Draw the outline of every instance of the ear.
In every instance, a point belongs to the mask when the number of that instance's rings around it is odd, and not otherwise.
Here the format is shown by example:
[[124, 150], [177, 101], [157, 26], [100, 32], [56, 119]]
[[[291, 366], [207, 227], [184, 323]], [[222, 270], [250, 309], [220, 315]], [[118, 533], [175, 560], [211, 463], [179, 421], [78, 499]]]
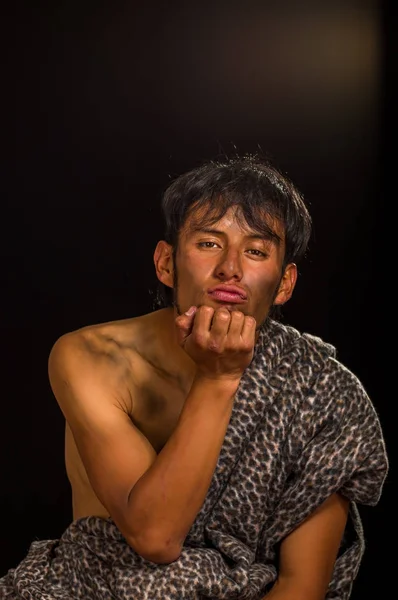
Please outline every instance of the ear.
[[172, 246], [163, 240], [158, 242], [154, 252], [154, 262], [155, 266], [156, 274], [160, 282], [169, 287], [173, 289], [174, 283], [174, 272], [172, 250]]
[[279, 287], [274, 300], [273, 305], [281, 305], [286, 303], [291, 297], [293, 293], [297, 279], [297, 266], [293, 263], [289, 263], [286, 267], [280, 282]]

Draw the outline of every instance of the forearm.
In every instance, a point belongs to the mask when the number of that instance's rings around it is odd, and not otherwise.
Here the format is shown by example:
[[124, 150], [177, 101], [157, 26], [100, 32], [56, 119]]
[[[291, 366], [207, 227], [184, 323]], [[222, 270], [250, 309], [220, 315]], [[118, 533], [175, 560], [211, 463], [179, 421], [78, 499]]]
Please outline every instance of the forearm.
[[311, 586], [307, 586], [298, 580], [293, 578], [285, 580], [277, 580], [271, 590], [260, 600], [324, 600], [325, 594], [319, 592], [319, 590], [314, 590]]
[[207, 380], [199, 379], [194, 382], [186, 400], [177, 425], [173, 433], [153, 464], [135, 485], [130, 496], [128, 504], [128, 519], [131, 524], [135, 543], [138, 547], [149, 548], [170, 548], [171, 555], [181, 546], [206, 496], [230, 419], [234, 398], [239, 382], [211, 382]]

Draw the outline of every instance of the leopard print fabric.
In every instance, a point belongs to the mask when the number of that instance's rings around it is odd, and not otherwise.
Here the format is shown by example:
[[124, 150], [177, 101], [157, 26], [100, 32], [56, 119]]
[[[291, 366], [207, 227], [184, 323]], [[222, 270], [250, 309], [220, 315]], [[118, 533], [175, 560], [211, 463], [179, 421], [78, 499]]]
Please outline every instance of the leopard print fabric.
[[130, 548], [111, 519], [88, 517], [72, 522], [59, 540], [33, 541], [25, 559], [0, 579], [0, 599], [5, 600], [92, 600], [261, 600], [277, 577], [278, 546], [287, 535], [332, 493], [338, 490], [350, 500], [349, 523], [337, 558], [326, 600], [345, 600], [349, 598], [364, 553], [364, 539], [358, 504], [374, 505], [378, 502], [388, 470], [388, 461], [379, 419], [374, 407], [356, 376], [336, 360], [334, 348], [315, 336], [300, 333], [294, 328], [269, 320], [260, 332], [252, 363], [243, 375], [219, 458], [206, 499], [192, 526], [179, 559], [169, 565], [158, 565], [142, 558]]

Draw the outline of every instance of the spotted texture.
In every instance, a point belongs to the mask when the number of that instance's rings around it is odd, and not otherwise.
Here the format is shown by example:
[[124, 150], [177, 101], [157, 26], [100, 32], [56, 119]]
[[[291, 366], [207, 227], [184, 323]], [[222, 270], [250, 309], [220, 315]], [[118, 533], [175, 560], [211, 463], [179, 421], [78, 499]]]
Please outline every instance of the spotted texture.
[[260, 332], [252, 363], [243, 375], [219, 458], [206, 499], [187, 537], [180, 558], [170, 565], [157, 565], [142, 558], [129, 547], [113, 522], [96, 517], [85, 518], [72, 522], [60, 539], [33, 542], [25, 559], [0, 580], [0, 598], [6, 600], [34, 599], [135, 600], [261, 600], [277, 578], [277, 552], [280, 541], [332, 493], [338, 490], [351, 500], [349, 525], [337, 559], [326, 600], [348, 600], [364, 551], [364, 537], [357, 505], [376, 505], [388, 470], [388, 462], [378, 416], [363, 387], [354, 374], [336, 360], [334, 348], [317, 338], [271, 320]]

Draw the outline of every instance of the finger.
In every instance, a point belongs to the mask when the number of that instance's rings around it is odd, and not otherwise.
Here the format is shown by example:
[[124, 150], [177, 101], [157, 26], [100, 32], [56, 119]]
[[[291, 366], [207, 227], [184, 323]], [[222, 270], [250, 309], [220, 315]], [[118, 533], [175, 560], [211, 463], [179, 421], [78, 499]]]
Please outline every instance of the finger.
[[175, 323], [178, 328], [183, 329], [187, 329], [191, 328], [194, 321], [195, 315], [197, 311], [197, 306], [193, 306], [188, 309], [188, 311], [180, 315], [175, 319]]
[[256, 321], [254, 317], [250, 316], [245, 316], [244, 322], [241, 335], [243, 344], [248, 348], [254, 346], [256, 329]]
[[227, 336], [231, 319], [231, 315], [230, 311], [225, 308], [218, 308], [215, 312], [212, 323], [210, 333], [212, 338], [219, 341], [223, 340]]
[[197, 311], [193, 325], [192, 333], [199, 344], [203, 343], [204, 344], [208, 337], [211, 327], [214, 314], [214, 310], [211, 306], [201, 305]]
[[228, 341], [231, 346], [236, 346], [240, 345], [242, 333], [245, 320], [245, 315], [240, 311], [232, 311], [231, 316], [228, 333]]
[[187, 312], [180, 315], [175, 319], [175, 323], [177, 330], [177, 336], [179, 343], [183, 343], [190, 334], [192, 330], [195, 319], [195, 315], [198, 310], [196, 306], [192, 306]]

